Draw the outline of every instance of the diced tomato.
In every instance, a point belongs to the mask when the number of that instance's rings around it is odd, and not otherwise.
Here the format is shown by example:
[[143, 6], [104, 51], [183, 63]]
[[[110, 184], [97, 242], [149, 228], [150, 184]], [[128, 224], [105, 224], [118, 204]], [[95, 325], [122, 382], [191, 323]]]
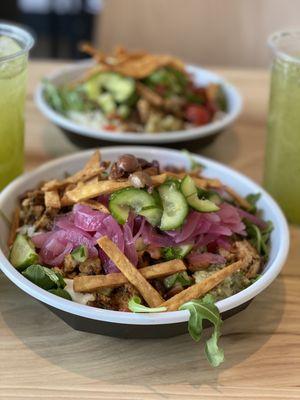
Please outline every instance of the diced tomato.
[[196, 105], [192, 104], [191, 104], [187, 106], [185, 113], [185, 118], [192, 123], [196, 125], [203, 125], [208, 123], [211, 119], [211, 113], [203, 106]]
[[106, 124], [108, 125], [104, 125], [103, 128], [104, 129], [110, 131], [114, 131], [116, 130], [116, 126], [111, 124]]

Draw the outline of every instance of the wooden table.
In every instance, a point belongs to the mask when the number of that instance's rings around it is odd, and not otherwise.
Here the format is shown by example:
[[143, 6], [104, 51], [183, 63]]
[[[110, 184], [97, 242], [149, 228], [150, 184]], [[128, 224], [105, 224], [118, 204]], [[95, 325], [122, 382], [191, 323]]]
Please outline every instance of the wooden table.
[[[84, 400], [101, 399], [128, 400], [189, 399], [300, 399], [300, 230], [293, 227], [291, 231], [291, 250], [288, 261], [280, 277], [243, 312], [224, 323], [222, 344], [226, 352], [226, 361], [219, 369], [211, 369], [204, 358], [202, 344], [193, 343], [188, 335], [162, 340], [124, 340], [77, 332], [71, 329], [44, 307], [22, 292], [2, 276], [0, 282], [0, 398], [4, 400], [42, 399], [80, 399]], [[197, 152], [216, 159], [238, 169], [257, 181], [261, 181], [264, 150], [265, 124], [267, 106], [268, 76], [267, 71], [251, 70], [220, 70], [223, 75], [237, 85], [244, 98], [244, 111], [234, 127], [218, 137], [214, 143], [203, 149], [197, 147]], [[48, 62], [32, 62], [30, 66], [29, 87], [27, 102], [27, 126], [26, 149], [27, 168], [31, 169], [49, 159], [75, 150], [59, 132], [40, 115], [33, 102], [33, 93], [39, 79], [55, 68], [55, 64]]]

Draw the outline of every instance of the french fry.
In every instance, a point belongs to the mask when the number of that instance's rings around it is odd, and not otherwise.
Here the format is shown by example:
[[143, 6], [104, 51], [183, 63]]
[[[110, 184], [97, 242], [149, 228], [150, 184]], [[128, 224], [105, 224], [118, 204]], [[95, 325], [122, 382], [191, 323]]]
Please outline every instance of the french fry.
[[135, 268], [127, 258], [111, 240], [108, 237], [104, 236], [97, 240], [97, 242], [101, 248], [107, 255], [115, 264], [127, 279], [140, 293], [144, 299], [150, 307], [156, 307], [164, 301], [160, 295], [150, 284], [142, 275], [137, 268]]
[[87, 162], [84, 167], [84, 170], [88, 170], [92, 168], [96, 168], [100, 166], [101, 157], [100, 152], [99, 150], [96, 150], [91, 157]]
[[89, 180], [94, 177], [101, 175], [105, 168], [100, 166], [100, 162], [101, 158], [99, 150], [96, 150], [93, 154], [91, 158], [88, 160], [83, 169], [68, 177], [64, 179], [60, 180], [55, 179], [47, 182], [42, 186], [41, 190], [45, 192], [45, 191], [49, 191], [63, 188], [70, 184], [75, 184], [79, 182], [84, 182]]
[[104, 180], [96, 183], [79, 185], [74, 189], [70, 191], [66, 191], [65, 196], [67, 199], [74, 203], [93, 198], [97, 196], [106, 194], [110, 194], [118, 190], [132, 186], [129, 181], [118, 181]]
[[161, 306], [166, 306], [168, 311], [176, 311], [183, 304], [193, 299], [196, 299], [203, 296], [216, 286], [222, 282], [226, 278], [230, 276], [239, 270], [247, 267], [251, 261], [251, 257], [245, 256], [244, 258], [237, 261], [229, 265], [209, 276], [209, 277], [202, 281], [189, 287], [161, 304]]
[[[111, 288], [120, 286], [128, 282], [125, 276], [121, 273], [113, 273], [105, 275], [100, 275], [80, 276], [74, 278], [73, 283], [74, 291], [79, 292], [92, 292], [104, 288]], [[145, 279], [149, 280], [151, 279], [163, 277], [180, 272], [187, 270], [182, 260], [176, 259], [146, 267], [139, 269], [139, 271]]]
[[242, 197], [237, 193], [230, 187], [226, 186], [225, 189], [228, 194], [241, 206], [247, 210], [251, 209], [251, 205], [247, 200]]
[[53, 208], [60, 209], [61, 207], [60, 197], [57, 190], [52, 190], [50, 191], [46, 191], [44, 200], [46, 208]]
[[19, 228], [20, 220], [20, 209], [21, 208], [17, 207], [16, 208], [14, 211], [11, 224], [10, 229], [8, 240], [7, 242], [8, 246], [11, 246], [16, 238], [17, 230]]

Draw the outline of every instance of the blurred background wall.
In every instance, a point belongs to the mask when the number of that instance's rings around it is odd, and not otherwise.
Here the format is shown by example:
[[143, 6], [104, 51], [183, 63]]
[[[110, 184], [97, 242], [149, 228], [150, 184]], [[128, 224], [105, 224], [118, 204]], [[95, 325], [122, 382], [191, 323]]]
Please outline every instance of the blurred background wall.
[[240, 66], [247, 67], [259, 67], [268, 65], [269, 59], [269, 53], [266, 47], [266, 41], [269, 34], [274, 31], [293, 26], [300, 26], [300, 0], [107, 0], [106, 1], [98, 36], [100, 44], [106, 49], [110, 49], [113, 45], [120, 43], [130, 47], [144, 47], [152, 51], [174, 53], [188, 61], [208, 65]]
[[38, 35], [38, 43], [32, 55], [36, 57], [69, 58], [75, 59], [82, 57], [77, 49], [77, 41], [82, 40], [91, 40], [105, 50], [110, 50], [115, 44], [122, 44], [131, 48], [144, 48], [151, 51], [173, 53], [188, 61], [200, 64], [213, 65], [252, 67], [263, 67], [269, 64], [269, 52], [266, 45], [267, 36], [273, 31], [300, 25], [300, 0], [1, 0], [0, 5], [0, 19], [7, 19], [23, 23], [31, 27]]

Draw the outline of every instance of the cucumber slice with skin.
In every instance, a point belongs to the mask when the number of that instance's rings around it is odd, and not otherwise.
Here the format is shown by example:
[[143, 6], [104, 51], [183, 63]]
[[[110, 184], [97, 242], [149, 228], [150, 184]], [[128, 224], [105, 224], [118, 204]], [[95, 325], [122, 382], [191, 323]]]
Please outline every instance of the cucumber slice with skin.
[[188, 205], [183, 194], [176, 188], [176, 185], [168, 183], [170, 184], [164, 184], [159, 187], [158, 190], [162, 202], [163, 208], [163, 212], [160, 225], [160, 230], [173, 230], [181, 227], [184, 222], [189, 210]]
[[156, 207], [148, 207], [150, 208], [142, 209], [139, 213], [139, 215], [144, 216], [149, 223], [153, 226], [158, 226], [160, 223], [162, 215], [162, 211], [160, 208]]
[[[140, 215], [144, 215], [147, 220], [147, 215], [152, 221], [154, 211], [148, 211], [152, 208], [157, 209], [156, 203], [154, 199], [150, 194], [145, 191], [141, 189], [133, 188], [127, 188], [118, 191], [112, 194], [110, 198], [109, 205], [109, 209], [113, 217], [121, 224], [123, 224], [127, 221], [130, 209], [134, 210], [136, 214]], [[141, 214], [142, 211], [146, 214]], [[152, 222], [149, 220], [150, 224]]]
[[198, 211], [203, 212], [212, 212], [217, 211], [220, 209], [219, 208], [216, 204], [211, 201], [207, 199], [201, 199], [198, 197], [197, 188], [192, 178], [188, 175], [187, 174], [183, 180], [180, 187], [181, 191], [185, 197], [188, 204], [193, 208]]
[[29, 266], [38, 262], [39, 257], [34, 248], [32, 244], [24, 235], [18, 234], [14, 242], [10, 252], [9, 259], [12, 265], [17, 269], [21, 271]]

